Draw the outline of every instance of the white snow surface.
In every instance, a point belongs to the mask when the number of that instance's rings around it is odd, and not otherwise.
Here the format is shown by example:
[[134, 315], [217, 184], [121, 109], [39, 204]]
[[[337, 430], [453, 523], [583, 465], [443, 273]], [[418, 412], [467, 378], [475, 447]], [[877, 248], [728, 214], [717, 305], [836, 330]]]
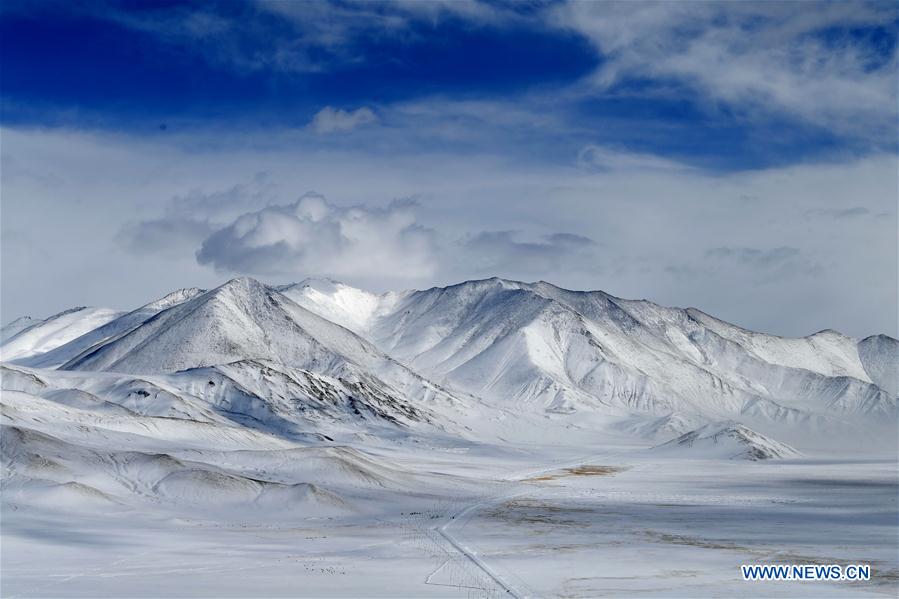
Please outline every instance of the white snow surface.
[[[895, 596], [897, 591], [897, 481], [896, 340], [880, 335], [859, 342], [830, 330], [795, 340], [745, 331], [699, 312], [535, 283], [491, 279], [420, 291], [374, 294], [324, 279], [273, 288], [243, 277], [211, 290], [183, 289], [128, 313], [79, 308], [43, 321], [15, 323], [2, 347], [0, 410], [2, 596], [209, 596], [498, 597]], [[740, 563], [871, 563], [875, 578], [865, 583], [744, 583]]]
[[862, 340], [858, 346], [859, 355], [863, 365], [870, 378], [884, 390], [893, 395], [899, 394], [899, 341], [885, 335], [875, 335]]
[[395, 292], [377, 294], [363, 290], [329, 279], [316, 279], [310, 278], [298, 283], [276, 287], [278, 291], [299, 305], [329, 320], [358, 333], [367, 332], [374, 319], [391, 309], [404, 294]]
[[2, 326], [0, 330], [0, 345], [8, 339], [14, 336], [20, 332], [40, 322], [40, 320], [27, 316], [22, 316]]
[[[0, 346], [0, 359], [8, 361], [30, 357], [50, 351], [121, 316], [122, 312], [106, 308], [79, 307], [70, 309], [36, 322], [5, 339]], [[19, 327], [21, 323], [21, 318], [9, 324]]]
[[[76, 308], [23, 330], [3, 345], [5, 360], [25, 366], [80, 371], [158, 374], [213, 368], [220, 374], [238, 363], [242, 372], [274, 372], [292, 394], [297, 380], [316, 380], [348, 400], [353, 394], [345, 385], [363, 384], [372, 410], [388, 396], [393, 407], [408, 405], [424, 419], [446, 426], [455, 417], [434, 415], [427, 402], [436, 397], [455, 405], [546, 414], [592, 413], [619, 419], [624, 430], [650, 438], [729, 418], [775, 432], [800, 425], [803, 430], [849, 435], [869, 423], [876, 429], [897, 419], [896, 340], [881, 335], [859, 342], [831, 330], [797, 340], [747, 331], [692, 309], [667, 308], [644, 300], [625, 300], [600, 292], [568, 291], [545, 282], [524, 283], [496, 278], [425, 290], [375, 294], [331, 280], [314, 279], [272, 288], [243, 277], [209, 291], [185, 288], [109, 321], [110, 312]], [[248, 395], [267, 395], [273, 379], [253, 375], [266, 382]], [[70, 340], [73, 329], [87, 329], [97, 321], [102, 324]]]
[[57, 367], [74, 358], [97, 345], [121, 335], [143, 323], [163, 310], [184, 302], [200, 294], [202, 290], [195, 288], [187, 288], [178, 290], [132, 311], [121, 315], [100, 326], [92, 329], [70, 341], [64, 342], [49, 350], [44, 352], [20, 358], [14, 361], [23, 365], [39, 367]]
[[348, 312], [339, 297], [368, 297], [354, 306], [365, 306], [364, 318], [343, 318], [343, 324], [371, 340], [381, 349], [436, 382], [491, 401], [557, 412], [596, 409], [622, 414], [638, 412], [661, 417], [671, 413], [701, 415], [715, 420], [738, 417], [786, 420], [796, 417], [796, 409], [807, 415], [895, 417], [897, 406], [895, 391], [877, 386], [861, 363], [857, 341], [829, 330], [799, 340], [749, 332], [691, 309], [666, 308], [647, 301], [622, 300], [601, 292], [571, 292], [544, 282], [530, 284], [490, 278], [447, 287], [382, 296], [362, 296], [332, 282], [327, 288], [340, 293], [307, 292], [306, 308], [325, 316]]
[[767, 437], [734, 421], [727, 421], [719, 423], [711, 423], [693, 431], [688, 432], [662, 445], [655, 447], [654, 451], [665, 453], [693, 453], [703, 457], [717, 457], [727, 459], [741, 459], [750, 461], [799, 457], [800, 453], [791, 447]]

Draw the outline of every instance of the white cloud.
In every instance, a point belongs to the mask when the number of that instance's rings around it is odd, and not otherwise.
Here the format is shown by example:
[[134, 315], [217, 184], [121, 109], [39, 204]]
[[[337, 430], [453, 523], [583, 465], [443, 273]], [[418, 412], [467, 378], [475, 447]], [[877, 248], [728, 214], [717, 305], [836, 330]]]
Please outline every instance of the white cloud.
[[194, 188], [186, 193], [173, 196], [166, 206], [163, 216], [128, 222], [123, 225], [116, 236], [116, 240], [121, 247], [137, 256], [155, 252], [172, 257], [179, 257], [191, 252], [212, 233], [240, 214], [271, 201], [272, 185], [266, 172], [255, 173], [249, 182], [236, 184], [225, 189], [208, 192]]
[[269, 206], [257, 211], [243, 214], [227, 226], [208, 237], [197, 252], [198, 262], [229, 272], [300, 277], [310, 275], [363, 278], [384, 278], [393, 280], [416, 279], [433, 275], [436, 268], [435, 232], [417, 224], [414, 212], [415, 204], [409, 201], [396, 201], [384, 208], [357, 206], [346, 208], [335, 206], [320, 196], [309, 194], [292, 204]]
[[485, 231], [466, 236], [457, 243], [463, 254], [458, 262], [445, 265], [449, 269], [461, 269], [468, 278], [474, 274], [480, 276], [501, 276], [509, 278], [520, 278], [545, 277], [550, 272], [562, 269], [569, 271], [576, 270], [582, 265], [590, 263], [592, 271], [596, 264], [593, 253], [599, 247], [593, 240], [585, 236], [568, 233], [555, 233], [541, 236], [536, 239], [528, 239], [516, 231]]
[[743, 247], [738, 248], [728, 247], [718, 247], [708, 250], [705, 255], [709, 258], [731, 260], [764, 268], [773, 265], [778, 265], [799, 256], [800, 252], [797, 248], [784, 246], [767, 249]]
[[591, 144], [586, 146], [578, 153], [577, 162], [579, 167], [587, 170], [626, 171], [690, 170], [690, 167], [674, 161], [650, 154], [629, 152], [624, 150], [617, 150], [599, 145]]
[[[174, 44], [197, 43], [205, 58], [213, 63], [251, 72], [266, 69], [298, 73], [321, 72], [336, 64], [360, 64], [369, 59], [362, 44], [355, 43], [358, 39], [391, 36], [405, 40], [421, 35], [414, 30], [415, 24], [436, 24], [447, 19], [463, 19], [480, 25], [506, 23], [524, 19], [514, 5], [505, 6], [473, 0], [375, 0], [339, 2], [317, 1], [258, 0], [233, 5], [223, 12], [213, 3], [180, 4], [176, 3], [159, 3], [144, 11], [128, 11], [107, 3], [88, 4], [79, 8], [95, 18], [106, 19]], [[272, 18], [280, 20], [279, 27], [272, 27]]]
[[[169, 141], [32, 130], [3, 130], [2, 308], [10, 318], [26, 313], [49, 314], [73, 305], [104, 305], [127, 308], [181, 286], [215, 286], [225, 275], [195, 261], [196, 245], [184, 244], [180, 260], [146, 245], [139, 256], [122, 251], [114, 236], [127, 221], [163, 219], [172, 214], [213, 223], [215, 230], [227, 229], [245, 214], [252, 215], [219, 240], [237, 244], [232, 256], [226, 248], [208, 249], [208, 265], [236, 268], [245, 263], [267, 282], [278, 283], [323, 273], [372, 290], [443, 285], [490, 274], [546, 280], [574, 289], [601, 289], [623, 297], [648, 298], [666, 305], [691, 305], [744, 326], [784, 334], [804, 334], [830, 327], [858, 336], [896, 332], [897, 277], [896, 155], [883, 154], [837, 163], [806, 164], [741, 173], [706, 173], [701, 170], [623, 168], [619, 159], [605, 161], [620, 168], [582, 169], [486, 154], [407, 150], [399, 152], [308, 149], [287, 133], [272, 137], [269, 131], [240, 146], [197, 140], [178, 146]], [[314, 188], [344, 206], [358, 205], [360, 234], [336, 236], [330, 224], [348, 222], [352, 209], [326, 204], [320, 233], [291, 210], [297, 193]], [[392, 197], [415, 197], [418, 206], [371, 207]], [[552, 236], [557, 232], [591, 238], [596, 246]], [[267, 171], [271, 189], [249, 184], [260, 171]], [[312, 257], [323, 248], [335, 248], [336, 256]], [[267, 266], [259, 256], [273, 256], [275, 269]], [[305, 223], [307, 244], [296, 241]], [[473, 241], [469, 246], [455, 244], [460, 238]]]
[[122, 226], [116, 236], [116, 242], [125, 250], [136, 255], [144, 255], [156, 253], [174, 258], [182, 257], [191, 251], [202, 240], [212, 233], [214, 229], [210, 225], [208, 221], [190, 218], [182, 219], [178, 218], [165, 217], [136, 222], [129, 222]]
[[349, 131], [361, 126], [374, 123], [378, 121], [377, 115], [368, 107], [362, 107], [352, 111], [326, 106], [317, 113], [311, 121], [310, 126], [315, 132], [324, 134], [328, 133]]
[[[677, 82], [690, 86], [704, 96], [711, 108], [721, 101], [744, 113], [778, 111], [843, 134], [848, 133], [895, 142], [897, 49], [884, 59], [869, 41], [834, 32], [850, 27], [879, 26], [894, 29], [898, 11], [894, 3], [658, 2], [569, 2], [552, 9], [554, 22], [590, 38], [604, 57], [592, 83], [603, 89], [630, 78]], [[819, 34], [829, 27], [830, 38]]]

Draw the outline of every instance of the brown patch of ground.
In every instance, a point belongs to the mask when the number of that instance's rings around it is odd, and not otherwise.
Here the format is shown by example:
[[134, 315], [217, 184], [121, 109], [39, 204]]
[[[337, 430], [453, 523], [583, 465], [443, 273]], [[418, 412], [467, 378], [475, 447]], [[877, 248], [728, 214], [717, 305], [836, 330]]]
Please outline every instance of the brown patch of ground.
[[683, 535], [671, 534], [651, 530], [647, 530], [642, 533], [651, 538], [653, 541], [668, 544], [683, 545], [711, 549], [739, 550], [748, 551], [748, 548], [731, 543]]
[[487, 516], [513, 524], [522, 525], [529, 525], [540, 524], [554, 526], [589, 526], [589, 522], [581, 520], [577, 516], [594, 511], [588, 508], [565, 507], [536, 500], [526, 499], [516, 499], [504, 503], [492, 509], [485, 512]]
[[574, 467], [568, 468], [534, 477], [525, 480], [525, 482], [534, 482], [549, 481], [572, 476], [611, 476], [626, 469], [625, 468], [612, 466], [590, 465], [581, 465]]

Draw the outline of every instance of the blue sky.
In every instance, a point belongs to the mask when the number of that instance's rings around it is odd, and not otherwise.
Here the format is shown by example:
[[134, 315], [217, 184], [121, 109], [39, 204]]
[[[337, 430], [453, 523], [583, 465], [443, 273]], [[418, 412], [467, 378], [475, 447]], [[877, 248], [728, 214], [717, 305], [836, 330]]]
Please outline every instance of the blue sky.
[[[194, 127], [220, 124], [222, 118], [234, 119], [240, 126], [298, 126], [309, 120], [324, 105], [382, 104], [442, 93], [471, 97], [513, 94], [529, 88], [567, 83], [590, 72], [598, 58], [588, 42], [568, 32], [548, 31], [530, 24], [512, 26], [480, 25], [449, 16], [432, 22], [412, 20], [388, 32], [375, 25], [362, 24], [336, 41], [320, 41], [286, 16], [249, 4], [231, 3], [145, 5], [136, 9], [124, 4], [111, 8], [94, 3], [82, 8], [65, 3], [6, 13], [2, 24], [7, 122], [27, 123], [88, 124], [141, 130], [150, 121], [181, 123]], [[182, 21], [201, 14], [222, 24], [208, 33], [171, 30], [186, 26]], [[291, 47], [286, 57], [278, 58], [282, 46]]]
[[[714, 169], [746, 169], [836, 155], [895, 149], [895, 135], [876, 139], [852, 128], [835, 132], [830, 123], [807, 118], [761, 99], [758, 106], [746, 106], [749, 93], [711, 98], [688, 69], [625, 69], [609, 84], [594, 87], [585, 83], [606, 64], [621, 59], [604, 55], [603, 46], [560, 16], [561, 3], [468, 3], [331, 3], [30, 2], [5, 6], [0, 23], [0, 48], [3, 58], [3, 124], [100, 128], [147, 136], [165, 131], [228, 127], [242, 129], [304, 126], [323, 106], [381, 107], [433, 98], [529, 104], [534, 96], [554, 96], [551, 109], [567, 129], [550, 137], [541, 131], [540, 159], [551, 159], [566, 143], [575, 146], [599, 136], [620, 148], [661, 154]], [[817, 44], [837, 56], [848, 48], [863, 54], [857, 68], [873, 72], [893, 70], [896, 47], [896, 12], [888, 3], [869, 5], [873, 16], [858, 23], [840, 17], [801, 25], [804, 30], [783, 41], [782, 52], [803, 53], [803, 45]], [[701, 15], [710, 21], [731, 19], [741, 35], [760, 39], [785, 16], [762, 5], [749, 15]], [[697, 32], [672, 20], [670, 32], [647, 31], [676, 47]], [[816, 56], [797, 56], [773, 65], [788, 70], [790, 61], [821, 60]], [[791, 10], [801, 19], [801, 3]], [[752, 55], [751, 44], [739, 56]], [[647, 63], [659, 59], [648, 52]]]
[[[0, 10], [0, 124], [4, 128], [3, 321], [27, 309], [48, 312], [75, 303], [120, 302], [124, 307], [169, 285], [210, 284], [235, 272], [281, 281], [311, 275], [333, 276], [374, 287], [419, 286], [490, 274], [554, 280], [567, 285], [700, 307], [747, 326], [798, 335], [832, 325], [856, 334], [896, 330], [895, 185], [898, 10], [893, 2], [711, 3], [434, 1], [379, 2], [5, 2]], [[111, 293], [102, 273], [114, 271], [155, 281]], [[62, 295], [31, 279], [33, 268], [73, 279]], [[815, 188], [829, 177], [852, 177], [867, 175], [837, 192]], [[873, 300], [849, 302], [845, 286], [873, 286]], [[380, 272], [363, 257], [374, 255], [396, 263]], [[59, 243], [43, 244], [34, 230], [45, 226]], [[324, 217], [302, 213], [320, 195]], [[809, 312], [807, 304], [825, 293], [833, 300]], [[275, 223], [288, 236], [265, 245]], [[312, 259], [314, 244], [338, 259]], [[768, 301], [786, 306], [775, 314]], [[799, 180], [801, 193], [786, 193]]]
[[[572, 33], [538, 27], [536, 23], [483, 25], [448, 14], [436, 19], [418, 19], [385, 5], [334, 5], [310, 11], [316, 18], [346, 20], [346, 25], [321, 25], [313, 32], [290, 16], [249, 3], [227, 3], [145, 4], [137, 9], [127, 4], [74, 6], [64, 3], [5, 13], [2, 24], [6, 122], [89, 125], [142, 130], [150, 120], [193, 127], [222, 125], [222, 118], [240, 127], [275, 127], [304, 125], [323, 105], [378, 105], [440, 94], [471, 98], [510, 97], [525, 90], [564, 84], [588, 74], [598, 61], [597, 53], [586, 40]], [[378, 25], [371, 13], [397, 13], [404, 22], [391, 26]], [[201, 17], [213, 21], [208, 32], [191, 30], [184, 20]], [[328, 35], [328, 28], [349, 29]]]

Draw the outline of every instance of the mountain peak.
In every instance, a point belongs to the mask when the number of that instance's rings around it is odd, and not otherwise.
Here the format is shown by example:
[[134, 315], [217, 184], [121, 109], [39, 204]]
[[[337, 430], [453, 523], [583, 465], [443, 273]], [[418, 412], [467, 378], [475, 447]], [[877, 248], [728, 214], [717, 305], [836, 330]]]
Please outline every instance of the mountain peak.
[[806, 337], [808, 339], [826, 339], [828, 338], [844, 340], [852, 340], [852, 338], [840, 332], [830, 328], [828, 328], [816, 332]]
[[237, 277], [229, 280], [217, 287], [197, 296], [201, 296], [206, 298], [202, 302], [215, 301], [236, 301], [238, 305], [246, 306], [240, 309], [245, 311], [247, 302], [259, 301], [268, 296], [272, 289], [255, 279], [250, 277]]
[[327, 277], [307, 277], [298, 283], [294, 283], [287, 286], [312, 287], [317, 287], [328, 286], [332, 287], [341, 286], [348, 286], [343, 282]]
[[212, 290], [166, 309], [124, 334], [117, 336], [62, 365], [61, 369], [98, 370], [132, 373], [166, 373], [245, 360], [259, 359], [327, 372], [348, 363], [385, 359], [375, 348], [349, 331], [312, 313], [280, 293], [249, 277], [233, 278]]
[[139, 308], [139, 310], [149, 311], [150, 310], [161, 310], [166, 308], [183, 302], [206, 292], [206, 290], [195, 287], [189, 287], [176, 290]]
[[469, 280], [443, 287], [436, 286], [422, 291], [429, 292], [468, 290], [480, 290], [497, 288], [504, 289], [520, 289], [524, 288], [529, 284], [498, 277], [489, 277], [491, 278]]
[[801, 455], [794, 448], [761, 434], [734, 420], [727, 420], [708, 424], [684, 434], [653, 449], [678, 453], [684, 452], [699, 453], [698, 457], [721, 457], [731, 459], [740, 459], [753, 461], [797, 457]]
[[233, 278], [227, 281], [214, 290], [263, 290], [267, 287], [254, 278], [246, 276], [242, 276]]
[[172, 302], [151, 319], [143, 322], [123, 335], [118, 336], [63, 364], [62, 369], [109, 370], [127, 372], [167, 372], [200, 366], [205, 366], [241, 358], [267, 356], [272, 353], [272, 338], [290, 321], [272, 297], [274, 292], [258, 281], [249, 277], [237, 277], [205, 293], [198, 293], [182, 302]]

